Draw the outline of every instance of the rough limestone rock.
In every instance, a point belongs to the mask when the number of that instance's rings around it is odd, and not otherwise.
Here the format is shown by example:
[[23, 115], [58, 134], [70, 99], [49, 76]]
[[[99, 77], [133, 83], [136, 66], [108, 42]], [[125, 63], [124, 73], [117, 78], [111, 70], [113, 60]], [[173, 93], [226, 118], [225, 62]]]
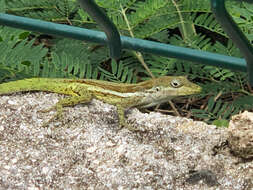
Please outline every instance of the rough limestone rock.
[[[47, 127], [42, 127], [42, 123], [48, 120], [54, 115], [55, 111], [44, 113], [39, 110], [47, 109], [57, 102], [61, 95], [40, 92], [36, 93], [21, 93], [5, 96], [0, 96], [0, 189], [29, 189], [33, 190], [46, 189], [97, 189], [101, 190], [114, 189], [142, 189], [191, 190], [201, 189], [230, 190], [253, 190], [253, 162], [251, 158], [252, 154], [252, 120], [240, 116], [234, 118], [229, 129], [219, 128], [189, 119], [171, 116], [153, 112], [149, 113], [142, 113], [136, 109], [132, 109], [127, 112], [127, 121], [136, 131], [130, 131], [126, 128], [119, 129], [115, 107], [95, 100], [88, 104], [65, 108], [64, 117], [60, 120], [54, 121]], [[243, 120], [250, 125], [242, 124]]]

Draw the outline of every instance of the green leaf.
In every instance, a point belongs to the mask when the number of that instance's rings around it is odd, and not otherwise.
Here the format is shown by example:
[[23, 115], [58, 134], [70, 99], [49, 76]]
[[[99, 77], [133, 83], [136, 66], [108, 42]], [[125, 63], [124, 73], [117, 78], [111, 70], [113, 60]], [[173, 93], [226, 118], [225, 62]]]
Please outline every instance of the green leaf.
[[211, 123], [214, 125], [218, 127], [228, 127], [229, 123], [229, 121], [224, 119], [218, 119], [220, 120], [215, 120]]
[[222, 102], [221, 100], [218, 100], [216, 103], [214, 110], [213, 109], [212, 113], [216, 114], [219, 110], [221, 106]]
[[215, 104], [214, 99], [214, 97], [210, 97], [212, 98], [209, 98], [208, 103], [208, 112], [211, 112], [212, 111]]
[[0, 13], [5, 13], [6, 6], [5, 1], [6, 0], [0, 0]]
[[112, 59], [111, 63], [112, 71], [112, 72], [115, 76], [117, 72], [117, 63], [115, 59]]

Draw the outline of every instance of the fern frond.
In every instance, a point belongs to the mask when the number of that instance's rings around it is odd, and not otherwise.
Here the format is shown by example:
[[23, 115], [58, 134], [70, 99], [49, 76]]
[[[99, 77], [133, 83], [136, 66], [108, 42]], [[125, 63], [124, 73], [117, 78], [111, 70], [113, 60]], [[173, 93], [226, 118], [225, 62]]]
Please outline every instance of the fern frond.
[[195, 14], [193, 18], [193, 21], [196, 26], [204, 28], [207, 30], [225, 37], [228, 37], [224, 32], [223, 30], [215, 18], [213, 14], [209, 13], [204, 13], [200, 14]]
[[1, 0], [3, 1], [0, 1], [0, 13], [5, 13], [6, 6], [5, 1]]
[[232, 15], [234, 20], [241, 29], [243, 32], [248, 38], [248, 39], [252, 41], [253, 39], [253, 19], [252, 21], [253, 5], [250, 3], [242, 3], [240, 7], [238, 4], [240, 3], [236, 3], [236, 5], [233, 5], [229, 6], [228, 2], [227, 5], [228, 6], [230, 7], [229, 11], [231, 12], [231, 16]]
[[[229, 124], [228, 123], [229, 118], [230, 120], [230, 117], [236, 114], [240, 111], [239, 107], [236, 107], [232, 104], [227, 103], [229, 102], [224, 102], [220, 100], [216, 101], [215, 101], [214, 97], [210, 97], [212, 98], [209, 98], [208, 103], [206, 109], [202, 110], [196, 109], [192, 109], [193, 115], [198, 118], [204, 119], [206, 122], [211, 124], [220, 123], [222, 120], [225, 125]], [[227, 122], [225, 122], [223, 121], [227, 121]]]
[[12, 70], [16, 70], [17, 73], [22, 71], [23, 72], [30, 75], [35, 76], [38, 74], [38, 71], [33, 68], [39, 67], [34, 65], [38, 64], [37, 65], [42, 61], [46, 54], [47, 54], [48, 50], [47, 48], [43, 48], [43, 45], [33, 46], [34, 42], [34, 40], [23, 39], [19, 38], [24, 35], [24, 31], [15, 29], [16, 30], [5, 27], [0, 28], [0, 36], [2, 40], [1, 42], [0, 40], [0, 51], [1, 53], [0, 62], [3, 66], [11, 68]]
[[37, 0], [30, 1], [24, 0], [9, 0], [11, 1], [6, 1], [7, 11], [7, 12], [14, 13], [17, 15], [20, 15], [32, 18], [40, 19], [48, 21], [71, 24], [71, 20], [74, 16], [76, 13], [78, 9], [77, 2], [69, 0], [62, 0], [64, 1], [59, 0], [53, 1], [47, 0], [43, 1]]
[[136, 81], [136, 77], [134, 74], [134, 73], [133, 69], [129, 69], [129, 67], [125, 66], [122, 62], [116, 63], [117, 62], [113, 60], [111, 63], [112, 72], [107, 71], [100, 67], [99, 68], [100, 72], [101, 70], [101, 74], [100, 79], [107, 80], [115, 82], [133, 83], [137, 82]]

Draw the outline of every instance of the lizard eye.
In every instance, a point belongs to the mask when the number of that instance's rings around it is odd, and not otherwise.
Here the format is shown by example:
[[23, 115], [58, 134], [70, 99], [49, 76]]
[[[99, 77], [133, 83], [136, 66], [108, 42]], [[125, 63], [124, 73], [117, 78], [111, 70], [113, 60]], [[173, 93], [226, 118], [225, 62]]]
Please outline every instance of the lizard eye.
[[155, 87], [155, 91], [158, 91], [156, 92], [160, 91], [160, 87]]
[[181, 87], [182, 85], [179, 80], [175, 79], [171, 81], [171, 86], [175, 88]]

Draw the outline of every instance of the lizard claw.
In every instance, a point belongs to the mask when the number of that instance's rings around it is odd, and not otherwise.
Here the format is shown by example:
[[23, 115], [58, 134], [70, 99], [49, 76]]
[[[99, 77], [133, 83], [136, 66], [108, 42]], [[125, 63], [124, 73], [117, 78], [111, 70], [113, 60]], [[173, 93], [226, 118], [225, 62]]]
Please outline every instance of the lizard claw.
[[58, 111], [55, 115], [54, 113], [54, 116], [53, 116], [47, 121], [42, 124], [42, 127], [48, 127], [48, 125], [56, 119], [56, 120], [59, 119], [61, 120], [63, 117], [62, 113], [58, 113]]
[[56, 106], [52, 106], [52, 107], [47, 109], [39, 110], [39, 112], [46, 113], [52, 111], [56, 109]]
[[61, 105], [57, 104], [48, 109], [40, 110], [40, 112], [47, 113], [45, 112], [49, 112], [56, 109], [56, 114], [55, 112], [54, 116], [51, 117], [48, 121], [43, 123], [42, 126], [43, 127], [47, 127], [53, 120], [58, 119], [62, 119], [63, 117], [63, 109]]

